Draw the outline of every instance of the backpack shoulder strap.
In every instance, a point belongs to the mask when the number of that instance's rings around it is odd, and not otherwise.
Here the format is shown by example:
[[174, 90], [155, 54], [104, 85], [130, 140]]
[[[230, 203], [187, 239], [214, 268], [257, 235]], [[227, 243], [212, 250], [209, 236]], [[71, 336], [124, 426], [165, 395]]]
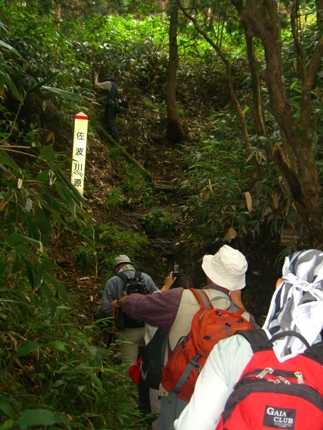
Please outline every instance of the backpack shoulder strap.
[[111, 81], [111, 88], [109, 92], [108, 90], [108, 95], [107, 99], [109, 103], [109, 100], [115, 101], [116, 98], [117, 100], [119, 93], [119, 88], [117, 84], [113, 81]]
[[[311, 357], [316, 361], [318, 361], [323, 367], [323, 342], [319, 342], [319, 343], [312, 345], [312, 350], [314, 350], [314, 357], [312, 354]], [[308, 356], [306, 351], [303, 355]]]
[[140, 271], [135, 271], [134, 279], [138, 281], [140, 280], [142, 275]]
[[193, 294], [200, 305], [201, 307], [206, 308], [210, 308], [210, 300], [206, 293], [202, 290], [198, 289], [190, 288], [189, 289]]
[[115, 81], [111, 81], [111, 86], [117, 89], [118, 91], [119, 87], [116, 83]]
[[[245, 309], [242, 308], [234, 304], [230, 298], [228, 296], [228, 299], [230, 303], [229, 307], [224, 309], [236, 314], [241, 315], [245, 312], [246, 312]], [[221, 300], [225, 299], [221, 296], [216, 296], [211, 299], [211, 303], [214, 308], [216, 308], [217, 307], [213, 306], [213, 302], [218, 301], [216, 300]]]
[[274, 335], [269, 341], [270, 345], [277, 339], [287, 336], [294, 336], [300, 339], [306, 347], [306, 349], [303, 355], [312, 359], [315, 361], [320, 362], [318, 363], [323, 364], [323, 343], [321, 342], [314, 344], [310, 345], [306, 339], [299, 333], [292, 330], [288, 330], [290, 331], [286, 331], [280, 332]]
[[293, 331], [288, 331], [281, 333], [276, 334], [273, 338], [269, 340], [264, 330], [262, 329], [257, 329], [253, 330], [236, 331], [236, 333], [242, 336], [249, 342], [254, 353], [260, 350], [270, 349], [274, 340], [287, 335], [293, 335], [298, 337], [302, 340], [304, 339], [304, 342], [308, 349], [302, 354], [318, 362], [323, 366], [323, 341], [309, 346], [307, 342], [302, 336], [297, 333]]
[[119, 272], [115, 275], [117, 276], [123, 280], [123, 291], [125, 290], [127, 282], [128, 282], [128, 278], [126, 274], [122, 272]]
[[264, 330], [260, 329], [256, 329], [254, 330], [240, 330], [236, 331], [235, 335], [238, 334], [242, 336], [249, 342], [253, 352], [257, 352], [261, 349], [263, 349], [268, 342], [268, 338]]

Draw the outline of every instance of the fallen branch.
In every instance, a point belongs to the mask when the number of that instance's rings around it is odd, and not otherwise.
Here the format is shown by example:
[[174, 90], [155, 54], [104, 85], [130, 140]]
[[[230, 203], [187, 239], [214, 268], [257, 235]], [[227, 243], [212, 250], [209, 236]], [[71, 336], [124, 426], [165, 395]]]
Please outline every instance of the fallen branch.
[[110, 136], [104, 128], [100, 127], [100, 131], [109, 141], [120, 149], [124, 155], [144, 173], [146, 174], [151, 181], [152, 179], [152, 174], [148, 171], [135, 159], [118, 143]]

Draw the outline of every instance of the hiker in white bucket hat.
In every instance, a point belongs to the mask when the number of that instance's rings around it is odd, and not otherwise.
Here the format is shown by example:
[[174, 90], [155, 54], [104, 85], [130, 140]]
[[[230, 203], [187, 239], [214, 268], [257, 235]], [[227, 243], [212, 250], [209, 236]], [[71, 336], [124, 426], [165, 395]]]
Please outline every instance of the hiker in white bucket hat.
[[231, 291], [242, 290], [246, 284], [245, 276], [248, 266], [245, 256], [239, 251], [227, 245], [223, 245], [215, 255], [205, 255], [202, 264], [202, 268], [207, 277], [214, 283]]

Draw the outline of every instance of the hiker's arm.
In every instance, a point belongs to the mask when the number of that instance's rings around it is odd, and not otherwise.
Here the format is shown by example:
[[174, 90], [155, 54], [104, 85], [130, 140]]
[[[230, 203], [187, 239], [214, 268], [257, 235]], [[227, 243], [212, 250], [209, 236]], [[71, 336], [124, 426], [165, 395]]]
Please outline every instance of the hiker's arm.
[[112, 314], [112, 310], [110, 304], [111, 302], [122, 295], [122, 287], [123, 285], [122, 280], [115, 276], [111, 278], [107, 281], [107, 282], [104, 289], [101, 300], [101, 307], [104, 312], [107, 316]]
[[112, 86], [111, 82], [110, 81], [106, 81], [101, 83], [98, 82], [98, 75], [96, 72], [94, 75], [94, 85], [97, 89], [101, 90], [105, 90], [110, 91]]
[[154, 326], [161, 327], [167, 332], [169, 331], [176, 317], [183, 292], [183, 288], [178, 288], [157, 293], [145, 295], [133, 293], [129, 295], [123, 305], [123, 311], [127, 313], [132, 319], [140, 319], [149, 324]]
[[210, 430], [216, 429], [220, 419], [227, 399], [231, 393], [235, 384], [238, 380], [241, 373], [253, 354], [249, 343], [241, 336], [233, 336], [217, 343], [209, 355], [207, 360], [197, 380], [192, 397], [190, 401], [180, 416], [175, 422], [174, 428], [177, 430], [195, 430], [197, 429]]
[[164, 286], [159, 290], [161, 291], [165, 291], [169, 290], [172, 285], [174, 282], [173, 276], [173, 272], [170, 272], [169, 276], [166, 277], [164, 282]]
[[128, 296], [122, 296], [122, 297], [118, 299], [111, 302], [110, 304], [111, 308], [115, 309], [118, 308], [122, 308]]

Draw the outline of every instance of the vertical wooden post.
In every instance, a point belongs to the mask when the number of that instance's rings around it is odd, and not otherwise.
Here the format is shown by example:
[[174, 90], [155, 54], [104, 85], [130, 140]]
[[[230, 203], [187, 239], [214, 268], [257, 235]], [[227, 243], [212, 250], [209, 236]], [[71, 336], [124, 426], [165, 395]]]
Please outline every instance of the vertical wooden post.
[[80, 112], [75, 115], [74, 128], [73, 148], [72, 163], [71, 178], [71, 182], [76, 188], [79, 192], [82, 197], [83, 195], [85, 174], [86, 152], [87, 141], [88, 121], [88, 116], [83, 113], [84, 112]]

